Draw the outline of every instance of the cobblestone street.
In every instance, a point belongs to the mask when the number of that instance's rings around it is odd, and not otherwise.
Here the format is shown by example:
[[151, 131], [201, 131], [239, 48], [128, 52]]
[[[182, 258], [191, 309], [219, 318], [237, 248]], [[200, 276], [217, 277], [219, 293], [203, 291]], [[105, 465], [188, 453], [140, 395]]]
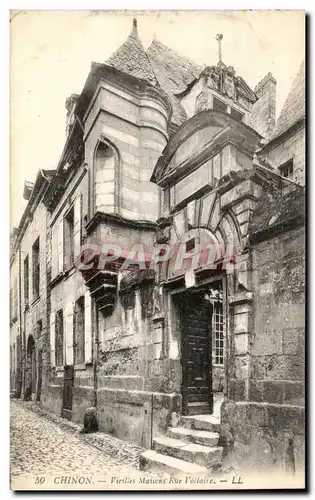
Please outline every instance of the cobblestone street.
[[[19, 401], [11, 401], [11, 486], [14, 490], [17, 483], [22, 484], [22, 479], [29, 488], [33, 482], [34, 488], [53, 482], [55, 489], [91, 488], [106, 489], [119, 486], [128, 489], [129, 478], [146, 477], [152, 477], [154, 475], [138, 471], [138, 459], [141, 449], [101, 433], [84, 436], [78, 434], [80, 427], [51, 414], [43, 415], [45, 411], [39, 408], [36, 403], [26, 403]], [[78, 481], [81, 476], [82, 485], [70, 482]]]

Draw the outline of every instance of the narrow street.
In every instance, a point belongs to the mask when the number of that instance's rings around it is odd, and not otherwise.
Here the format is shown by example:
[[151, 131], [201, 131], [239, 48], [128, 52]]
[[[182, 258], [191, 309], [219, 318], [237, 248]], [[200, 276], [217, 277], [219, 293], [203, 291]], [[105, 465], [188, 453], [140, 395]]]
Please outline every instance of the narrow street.
[[[10, 429], [11, 447], [11, 489], [101, 489], [131, 489], [133, 484], [138, 483], [137, 478], [155, 477], [151, 474], [140, 472], [137, 468], [140, 449], [111, 437], [100, 433], [87, 436], [83, 436], [64, 427], [61, 418], [56, 417], [56, 422], [50, 420], [36, 411], [36, 403], [27, 403], [11, 400], [11, 425]], [[103, 439], [104, 451], [96, 448], [90, 442]]]

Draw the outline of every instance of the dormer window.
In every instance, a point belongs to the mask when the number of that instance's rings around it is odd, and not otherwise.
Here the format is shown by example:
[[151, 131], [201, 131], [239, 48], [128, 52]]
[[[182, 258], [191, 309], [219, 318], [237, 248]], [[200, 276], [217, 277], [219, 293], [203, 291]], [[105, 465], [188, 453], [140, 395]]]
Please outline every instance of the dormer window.
[[215, 97], [213, 97], [213, 109], [217, 111], [225, 112], [226, 114], [227, 110], [227, 104], [219, 99], [218, 99]]
[[242, 122], [243, 120], [244, 122], [244, 114], [232, 107], [231, 110], [231, 116], [235, 119]]
[[284, 177], [289, 179], [293, 180], [293, 159], [292, 159], [280, 166], [279, 167], [280, 174]]

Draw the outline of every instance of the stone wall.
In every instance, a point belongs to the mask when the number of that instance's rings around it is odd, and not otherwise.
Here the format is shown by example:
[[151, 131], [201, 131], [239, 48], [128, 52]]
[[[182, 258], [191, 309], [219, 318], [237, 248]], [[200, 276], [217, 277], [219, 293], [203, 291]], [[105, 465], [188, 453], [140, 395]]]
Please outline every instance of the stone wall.
[[90, 213], [92, 214], [99, 209], [95, 205], [94, 185], [95, 151], [99, 142], [103, 140], [114, 148], [117, 157], [114, 175], [114, 183], [115, 201], [112, 200], [113, 196], [102, 192], [104, 200], [100, 205], [105, 207], [102, 211], [119, 213], [124, 217], [131, 219], [155, 221], [158, 217], [159, 188], [149, 181], [155, 164], [168, 141], [167, 124], [168, 117], [166, 107], [160, 102], [148, 98], [142, 97], [102, 82], [85, 116], [85, 142], [86, 160], [91, 176], [91, 192]]
[[252, 245], [252, 271], [251, 275], [253, 292], [250, 342], [249, 347], [249, 377], [247, 390], [238, 391], [237, 387], [229, 389], [229, 401], [224, 403], [221, 410], [222, 423], [221, 438], [227, 453], [226, 461], [237, 467], [240, 462], [247, 471], [254, 466], [258, 469], [262, 467], [272, 470], [276, 468], [283, 472], [301, 471], [304, 466], [304, 390], [305, 386], [304, 371], [305, 354], [304, 349], [304, 328], [305, 318], [304, 311], [305, 293], [304, 272], [304, 255], [305, 243], [304, 228], [300, 227], [286, 232], [279, 233], [272, 238]]
[[[46, 268], [46, 223], [47, 211], [43, 204], [39, 203], [25, 221], [26, 225], [11, 268], [11, 275], [12, 285], [16, 282], [16, 289], [15, 306], [17, 313], [15, 320], [11, 324], [11, 344], [14, 349], [14, 365], [11, 377], [13, 386], [24, 394], [27, 383], [26, 371], [27, 367], [26, 351], [28, 338], [32, 336], [35, 342], [36, 380], [35, 397], [40, 397], [45, 383], [44, 367], [49, 355], [46, 342], [47, 330], [47, 291]], [[39, 295], [34, 294], [33, 285], [33, 245], [39, 237], [39, 264], [40, 268], [39, 279]], [[25, 260], [28, 256], [28, 300], [25, 293], [24, 276]], [[42, 387], [39, 381], [42, 376]]]
[[253, 324], [253, 337], [251, 351], [251, 360], [252, 364], [250, 390], [250, 400], [274, 403], [282, 403], [304, 405], [304, 366], [305, 290], [305, 241], [304, 228], [283, 233], [274, 238], [255, 245], [253, 252], [253, 270], [252, 274], [254, 319]]

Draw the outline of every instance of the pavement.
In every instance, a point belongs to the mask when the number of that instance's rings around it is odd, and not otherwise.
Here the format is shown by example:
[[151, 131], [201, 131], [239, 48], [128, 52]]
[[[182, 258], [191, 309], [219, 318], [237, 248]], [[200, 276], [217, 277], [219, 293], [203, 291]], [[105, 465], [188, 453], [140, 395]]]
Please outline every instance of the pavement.
[[138, 478], [153, 478], [158, 476], [138, 471], [139, 456], [143, 449], [102, 433], [86, 435], [78, 434], [81, 427], [75, 424], [44, 410], [36, 402], [23, 402], [19, 400], [11, 400], [11, 423], [10, 427], [11, 449], [11, 489], [15, 490], [26, 489], [116, 489], [135, 489], [131, 486], [138, 482]]

